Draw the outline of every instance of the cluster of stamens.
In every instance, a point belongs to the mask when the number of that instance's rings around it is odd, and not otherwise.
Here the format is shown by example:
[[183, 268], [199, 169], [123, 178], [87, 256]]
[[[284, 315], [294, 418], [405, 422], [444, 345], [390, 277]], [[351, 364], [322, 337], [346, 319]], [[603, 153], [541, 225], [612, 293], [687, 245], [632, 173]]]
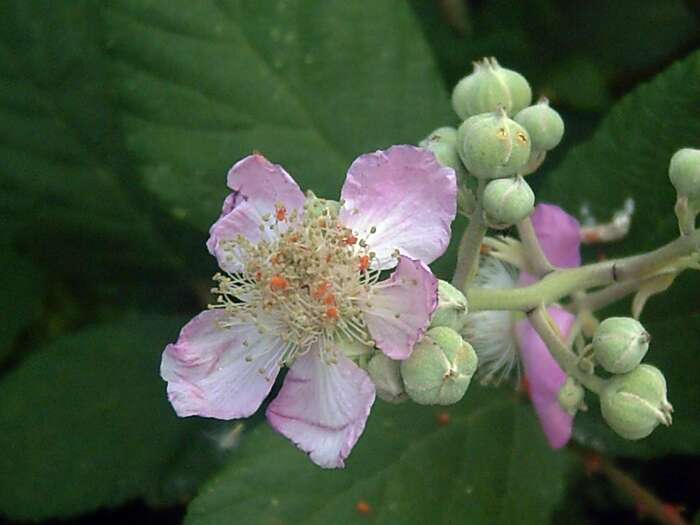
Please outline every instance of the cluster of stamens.
[[[371, 286], [377, 282], [381, 271], [372, 267], [376, 255], [369, 250], [367, 238], [359, 239], [352, 231], [339, 222], [337, 207], [328, 206], [318, 207], [318, 200], [308, 199], [303, 215], [294, 210], [290, 213], [283, 205], [278, 204], [274, 213], [264, 216], [260, 225], [262, 240], [254, 244], [240, 234], [236, 239], [221, 244], [231, 259], [243, 267], [242, 273], [213, 276], [219, 285], [211, 291], [219, 296], [212, 308], [223, 308], [230, 314], [222, 324], [228, 326], [253, 322], [261, 334], [272, 330], [285, 344], [283, 364], [288, 364], [297, 356], [317, 345], [325, 359], [333, 361], [334, 341], [340, 338], [372, 346], [359, 305], [368, 303]], [[377, 231], [372, 227], [369, 236]]]

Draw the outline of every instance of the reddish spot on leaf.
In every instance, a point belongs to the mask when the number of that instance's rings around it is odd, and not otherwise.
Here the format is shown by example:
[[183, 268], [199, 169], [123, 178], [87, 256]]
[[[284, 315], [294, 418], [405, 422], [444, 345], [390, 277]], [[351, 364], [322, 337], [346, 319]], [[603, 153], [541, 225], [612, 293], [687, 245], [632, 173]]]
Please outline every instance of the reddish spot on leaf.
[[372, 509], [370, 505], [366, 501], [362, 500], [361, 500], [356, 503], [355, 509], [356, 507], [357, 512], [363, 515], [367, 515], [371, 513]]
[[439, 426], [446, 426], [450, 423], [451, 419], [451, 417], [449, 413], [445, 411], [437, 413], [436, 416], [436, 421]]

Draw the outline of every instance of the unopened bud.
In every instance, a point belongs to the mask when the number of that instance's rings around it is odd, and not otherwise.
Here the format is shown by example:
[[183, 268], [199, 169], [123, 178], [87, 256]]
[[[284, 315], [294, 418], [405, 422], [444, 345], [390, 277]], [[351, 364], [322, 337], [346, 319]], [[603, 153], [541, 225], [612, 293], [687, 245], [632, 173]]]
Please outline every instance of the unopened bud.
[[532, 99], [532, 91], [527, 81], [521, 74], [500, 66], [495, 58], [486, 58], [479, 62], [475, 62], [473, 72], [461, 80], [455, 87], [452, 94], [452, 105], [458, 116], [463, 120], [477, 114], [495, 111], [499, 106], [504, 108], [510, 115], [516, 113], [530, 104]]
[[571, 377], [568, 377], [565, 383], [561, 388], [558, 395], [558, 398], [560, 406], [571, 415], [575, 415], [577, 411], [585, 407], [584, 402], [584, 396], [585, 392], [583, 387]]
[[647, 436], [661, 423], [667, 426], [671, 424], [673, 407], [667, 400], [667, 388], [664, 376], [658, 369], [650, 365], [642, 364], [632, 371], [622, 375], [615, 376], [609, 380], [604, 388], [600, 398], [602, 414], [606, 422], [616, 433], [625, 438], [632, 440], [641, 439]]
[[443, 166], [448, 167], [453, 169], [458, 177], [458, 181], [462, 182], [466, 176], [466, 170], [460, 158], [457, 148], [457, 129], [450, 127], [441, 127], [432, 132], [428, 137], [419, 143], [419, 146], [429, 150], [435, 155], [437, 161]]
[[511, 225], [519, 222], [529, 216], [534, 208], [535, 197], [533, 191], [523, 177], [518, 177], [493, 180], [488, 183], [484, 191], [482, 204], [489, 224], [495, 226]]
[[684, 148], [679, 150], [672, 156], [669, 167], [669, 177], [679, 196], [685, 196], [691, 201], [700, 201], [700, 149]]
[[536, 104], [523, 109], [512, 118], [520, 124], [528, 131], [532, 144], [532, 151], [545, 152], [551, 150], [559, 144], [564, 134], [564, 123], [559, 113], [550, 107], [548, 100], [544, 98]]
[[627, 317], [612, 317], [604, 320], [597, 328], [593, 339], [594, 358], [608, 372], [617, 374], [629, 372], [638, 366], [648, 351], [650, 339], [650, 335], [637, 320]]
[[408, 397], [405, 392], [400, 373], [400, 363], [389, 358], [381, 352], [377, 352], [370, 360], [367, 367], [367, 371], [371, 379], [375, 386], [377, 396], [382, 400], [393, 403], [399, 403], [405, 401]]
[[429, 330], [423, 338], [415, 347], [410, 357], [401, 363], [401, 373], [406, 391], [411, 399], [417, 403], [428, 405], [447, 405], [455, 403], [463, 397], [476, 370], [478, 359], [471, 345], [463, 340], [454, 330], [446, 327], [437, 327]]
[[447, 327], [457, 332], [461, 331], [465, 323], [467, 311], [467, 301], [464, 295], [456, 288], [446, 281], [438, 280], [438, 305], [431, 319], [430, 328], [441, 326]]
[[508, 177], [514, 175], [527, 164], [530, 157], [531, 147], [529, 135], [521, 125], [507, 117], [504, 111], [500, 110], [493, 113], [480, 114], [469, 118], [458, 129], [457, 149], [465, 166], [470, 173], [480, 178], [493, 178]]

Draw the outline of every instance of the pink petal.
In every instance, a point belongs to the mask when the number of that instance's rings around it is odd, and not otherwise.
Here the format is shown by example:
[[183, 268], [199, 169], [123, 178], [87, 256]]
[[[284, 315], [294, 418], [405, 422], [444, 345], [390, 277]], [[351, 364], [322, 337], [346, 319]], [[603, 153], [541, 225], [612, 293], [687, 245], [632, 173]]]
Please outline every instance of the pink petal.
[[[231, 419], [249, 416], [255, 412], [270, 391], [278, 372], [284, 346], [278, 337], [271, 335], [261, 335], [254, 324], [246, 324], [223, 328], [219, 324], [226, 315], [223, 310], [208, 310], [201, 313], [184, 326], [176, 343], [167, 345], [162, 357], [161, 375], [168, 383], [168, 397], [178, 415], [182, 417], [196, 415], [221, 419]], [[254, 358], [250, 361], [246, 360], [247, 355]]]
[[438, 300], [438, 281], [427, 266], [420, 261], [401, 256], [396, 269], [388, 279], [373, 286], [368, 303], [359, 305], [363, 312], [368, 329], [377, 346], [389, 357], [396, 360], [403, 360], [409, 358], [415, 344], [423, 335], [429, 326], [431, 316], [437, 306]]
[[[559, 267], [577, 267], [581, 265], [580, 244], [580, 225], [578, 221], [559, 207], [555, 205], [541, 203], [536, 206], [531, 218], [537, 236], [543, 251], [553, 265]], [[520, 277], [518, 284], [527, 285], [534, 283], [538, 278], [523, 272]]]
[[[573, 417], [559, 405], [558, 397], [559, 391], [566, 381], [567, 376], [562, 370], [551, 355], [546, 346], [528, 320], [522, 320], [517, 323], [516, 332], [526, 375], [529, 385], [531, 399], [550, 446], [555, 449], [561, 448], [569, 441], [572, 431]], [[575, 320], [575, 316], [562, 308], [555, 306], [547, 310], [557, 325], [563, 337], [567, 337]]]
[[[235, 164], [228, 173], [227, 184], [233, 191], [224, 202], [221, 216], [211, 227], [207, 247], [212, 255], [216, 256], [220, 267], [225, 270], [234, 273], [243, 270], [238, 255], [224, 249], [222, 241], [235, 239], [239, 234], [254, 243], [258, 243], [261, 239], [269, 240], [275, 237], [276, 233], [268, 228], [261, 231], [260, 226], [263, 222], [262, 217], [267, 214], [274, 216], [277, 205], [285, 206], [288, 215], [294, 210], [301, 214], [305, 198], [298, 185], [282, 167], [271, 163], [260, 154], [256, 154], [247, 157]], [[286, 223], [280, 223], [280, 231], [286, 230]]]
[[[456, 201], [457, 189], [454, 171], [439, 164], [432, 153], [427, 150], [411, 146], [402, 145], [358, 157], [350, 167], [341, 194], [344, 204], [340, 214], [340, 220], [344, 225], [353, 229], [360, 238], [367, 238], [370, 249], [376, 253], [381, 269], [393, 268], [395, 261], [390, 255], [397, 249], [404, 255], [430, 263], [444, 252], [449, 242], [451, 225], [456, 213]], [[376, 227], [376, 233], [368, 234], [372, 226]]]
[[308, 453], [314, 462], [323, 468], [341, 468], [363, 431], [375, 396], [374, 385], [366, 373], [341, 353], [337, 353], [336, 362], [329, 364], [321, 357], [318, 350], [313, 350], [298, 358], [293, 364], [277, 397], [268, 407], [266, 415], [273, 428], [294, 442], [299, 448]]

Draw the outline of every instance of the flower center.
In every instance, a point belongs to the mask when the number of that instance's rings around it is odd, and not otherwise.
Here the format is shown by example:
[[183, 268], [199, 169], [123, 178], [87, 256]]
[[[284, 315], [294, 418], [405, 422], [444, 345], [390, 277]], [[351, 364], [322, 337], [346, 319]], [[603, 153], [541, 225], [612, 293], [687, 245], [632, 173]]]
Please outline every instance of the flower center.
[[[230, 315], [223, 325], [228, 326], [254, 322], [261, 333], [271, 332], [280, 337], [287, 347], [283, 361], [287, 364], [297, 355], [318, 344], [323, 355], [332, 358], [333, 341], [342, 338], [372, 346], [359, 306], [360, 302], [367, 302], [371, 286], [377, 282], [381, 272], [370, 267], [376, 255], [368, 249], [367, 239], [358, 239], [351, 230], [340, 223], [336, 209], [314, 207], [307, 202], [304, 214], [289, 212], [281, 205], [277, 205], [275, 213], [265, 216], [260, 227], [264, 239], [255, 244], [239, 235], [235, 240], [224, 242], [223, 248], [236, 257], [243, 267], [241, 274], [214, 275], [219, 285], [211, 291], [218, 295], [217, 303], [211, 308], [224, 308]], [[268, 231], [273, 232], [269, 240], [264, 240]]]

